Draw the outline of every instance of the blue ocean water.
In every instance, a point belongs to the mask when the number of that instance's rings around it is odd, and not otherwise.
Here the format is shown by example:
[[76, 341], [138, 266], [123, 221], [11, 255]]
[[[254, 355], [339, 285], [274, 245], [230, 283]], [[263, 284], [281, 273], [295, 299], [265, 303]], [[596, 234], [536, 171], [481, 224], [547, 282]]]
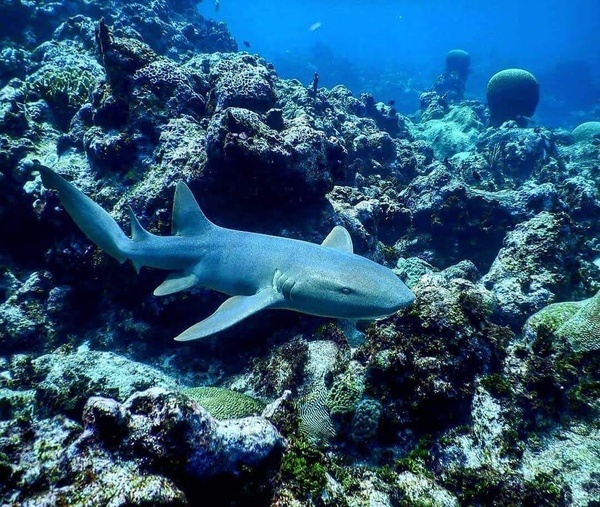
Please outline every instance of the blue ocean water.
[[309, 0], [289, 0], [277, 2], [270, 0], [220, 0], [217, 11], [213, 0], [206, 0], [198, 5], [200, 12], [208, 17], [226, 22], [242, 50], [258, 53], [274, 64], [281, 77], [298, 79], [309, 85], [315, 71], [319, 73], [320, 85], [328, 87], [343, 83], [355, 93], [372, 92], [377, 100], [394, 100], [400, 113], [409, 114], [417, 110], [419, 93], [430, 86], [437, 75], [443, 70], [445, 53], [457, 47], [471, 54], [472, 70], [467, 83], [466, 98], [485, 100], [485, 84], [495, 72], [510, 67], [523, 68], [533, 73], [540, 82], [542, 97], [536, 116], [537, 121], [547, 126], [571, 128], [582, 121], [593, 119], [584, 112], [600, 95], [600, 2], [596, 0], [497, 0], [484, 2], [477, 0], [381, 0], [377, 1]]

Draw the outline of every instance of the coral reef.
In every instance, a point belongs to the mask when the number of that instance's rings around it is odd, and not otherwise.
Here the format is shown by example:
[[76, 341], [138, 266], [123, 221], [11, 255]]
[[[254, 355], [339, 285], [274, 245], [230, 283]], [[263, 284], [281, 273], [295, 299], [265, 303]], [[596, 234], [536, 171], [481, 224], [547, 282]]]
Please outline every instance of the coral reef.
[[[336, 72], [312, 84], [280, 78], [274, 65], [257, 55], [239, 51], [225, 24], [202, 18], [190, 1], [4, 2], [0, 12], [6, 24], [0, 62], [0, 505], [201, 505], [208, 491], [220, 491], [216, 506], [380, 506], [537, 505], [591, 507], [600, 501], [598, 418], [600, 414], [600, 261], [600, 144], [595, 120], [566, 130], [531, 123], [540, 96], [536, 78], [521, 69], [506, 69], [488, 80], [488, 104], [464, 98], [471, 57], [460, 49], [447, 53], [445, 72], [420, 97], [420, 110], [409, 117], [399, 114], [394, 99], [377, 92], [403, 82], [418, 108], [416, 87], [390, 73], [380, 88], [355, 95], [343, 84], [323, 86]], [[44, 188], [37, 172], [41, 164], [58, 172], [92, 197], [127, 231], [129, 205], [151, 233], [170, 234], [173, 188], [178, 181], [187, 183], [211, 221], [222, 226], [321, 243], [336, 224], [348, 229], [357, 253], [390, 267], [416, 294], [416, 303], [387, 319], [371, 322], [335, 321], [278, 310], [262, 312], [217, 335], [191, 344], [173, 343], [171, 337], [214, 311], [223, 300], [219, 294], [199, 288], [158, 298], [152, 292], [164, 279], [160, 273], [119, 264], [97, 249], [74, 225], [53, 191]]]

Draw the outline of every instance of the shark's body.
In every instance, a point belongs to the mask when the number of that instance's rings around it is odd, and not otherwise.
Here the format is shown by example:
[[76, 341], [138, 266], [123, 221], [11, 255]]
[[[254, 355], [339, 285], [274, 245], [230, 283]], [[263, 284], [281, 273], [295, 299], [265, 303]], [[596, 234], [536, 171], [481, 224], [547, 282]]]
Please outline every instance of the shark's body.
[[128, 238], [110, 215], [91, 199], [50, 169], [39, 167], [45, 187], [57, 190], [63, 206], [86, 235], [103, 250], [121, 262], [130, 259], [137, 270], [143, 266], [172, 271], [170, 275], [153, 293], [159, 297], [198, 285], [216, 290], [231, 296], [211, 315], [174, 338], [180, 341], [194, 340], [218, 332], [263, 309], [270, 308], [286, 309], [319, 316], [366, 320], [383, 318], [412, 303], [415, 296], [390, 269], [353, 253], [350, 235], [343, 227], [335, 227], [321, 245], [292, 239], [222, 228], [208, 221], [188, 188], [184, 183], [177, 184], [173, 207], [172, 236], [156, 236], [143, 229], [130, 210], [132, 225], [132, 239]]

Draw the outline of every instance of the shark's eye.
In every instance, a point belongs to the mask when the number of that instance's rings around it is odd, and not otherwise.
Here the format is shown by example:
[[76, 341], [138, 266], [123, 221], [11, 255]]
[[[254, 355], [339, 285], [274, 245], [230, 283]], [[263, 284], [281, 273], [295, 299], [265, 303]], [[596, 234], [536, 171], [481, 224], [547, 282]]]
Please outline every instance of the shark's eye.
[[350, 288], [346, 287], [342, 287], [340, 290], [342, 293], [348, 295], [352, 293], [353, 292]]

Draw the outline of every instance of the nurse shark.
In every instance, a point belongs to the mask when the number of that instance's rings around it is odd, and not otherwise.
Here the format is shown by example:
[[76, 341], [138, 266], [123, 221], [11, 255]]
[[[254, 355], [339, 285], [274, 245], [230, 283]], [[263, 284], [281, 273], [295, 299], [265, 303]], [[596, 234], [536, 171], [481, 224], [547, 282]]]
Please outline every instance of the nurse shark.
[[176, 341], [188, 341], [203, 338], [223, 330], [264, 309], [284, 309], [318, 316], [358, 320], [372, 320], [384, 318], [413, 303], [415, 295], [390, 269], [354, 253], [351, 237], [345, 228], [336, 225], [320, 245], [304, 241], [220, 227], [208, 220], [185, 182], [177, 183], [173, 203], [172, 236], [160, 236], [152, 234], [143, 228], [129, 207], [132, 235], [128, 237], [108, 212], [50, 168], [38, 166], [45, 187], [56, 190], [63, 206], [85, 235], [102, 250], [122, 263], [130, 259], [137, 272], [143, 266], [170, 271], [165, 281], [153, 291], [155, 296], [164, 296], [196, 286], [209, 288], [231, 296], [212, 314], [175, 337]]

